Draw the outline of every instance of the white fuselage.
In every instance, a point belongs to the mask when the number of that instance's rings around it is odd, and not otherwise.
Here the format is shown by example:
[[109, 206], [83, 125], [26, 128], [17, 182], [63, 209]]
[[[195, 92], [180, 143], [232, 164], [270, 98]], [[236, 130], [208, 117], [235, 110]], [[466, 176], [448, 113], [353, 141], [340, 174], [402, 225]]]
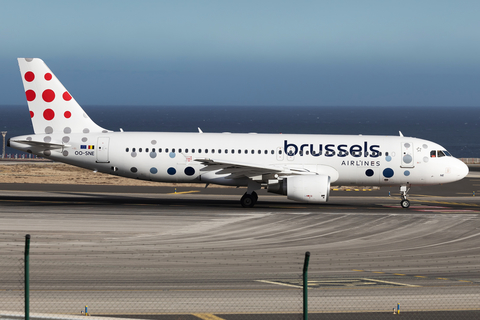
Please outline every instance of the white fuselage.
[[[252, 179], [262, 184], [266, 184], [273, 179], [281, 179], [283, 174], [292, 172], [300, 174], [314, 173], [329, 175], [332, 185], [355, 185], [370, 186], [393, 185], [421, 185], [440, 184], [460, 180], [468, 173], [468, 169], [464, 163], [453, 157], [432, 155], [432, 151], [444, 151], [443, 147], [430, 141], [414, 138], [398, 136], [260, 134], [133, 132], [106, 132], [108, 133], [69, 134], [67, 143], [63, 142], [66, 135], [49, 135], [35, 134], [12, 138], [9, 146], [57, 161], [59, 161], [105, 173], [144, 180], [170, 182], [200, 182], [244, 186]], [[202, 164], [206, 160], [212, 160], [218, 163], [227, 163], [238, 164], [238, 172], [224, 173], [225, 165], [217, 169], [213, 166]], [[14, 140], [32, 140], [41, 143], [47, 138], [50, 143], [57, 143], [64, 146], [52, 149], [37, 145], [25, 145]], [[250, 167], [263, 167], [276, 169], [282, 173], [248, 174]]]

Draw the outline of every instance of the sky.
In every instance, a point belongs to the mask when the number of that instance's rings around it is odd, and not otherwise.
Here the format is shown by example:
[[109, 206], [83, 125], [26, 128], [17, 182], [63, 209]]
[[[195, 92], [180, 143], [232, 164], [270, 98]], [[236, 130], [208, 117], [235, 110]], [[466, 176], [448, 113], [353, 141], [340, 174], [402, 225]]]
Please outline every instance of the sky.
[[17, 56], [42, 58], [81, 105], [196, 106], [379, 106], [391, 107], [414, 106], [480, 106], [480, 1], [409, 0], [273, 1], [250, 0], [234, 1], [88, 1], [0, 1], [0, 105], [21, 105], [26, 103], [16, 60]]

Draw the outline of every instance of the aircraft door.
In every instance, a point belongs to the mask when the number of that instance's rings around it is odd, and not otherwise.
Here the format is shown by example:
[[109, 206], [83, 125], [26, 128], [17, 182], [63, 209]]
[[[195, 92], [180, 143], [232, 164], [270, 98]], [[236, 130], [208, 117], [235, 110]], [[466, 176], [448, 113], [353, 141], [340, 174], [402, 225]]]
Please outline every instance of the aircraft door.
[[97, 141], [97, 163], [109, 163], [109, 138], [107, 137], [99, 137]]
[[402, 156], [401, 161], [401, 167], [404, 168], [413, 168], [414, 166], [414, 148], [413, 143], [409, 142], [402, 142], [401, 145], [402, 154], [400, 155]]
[[290, 145], [285, 151], [285, 152], [287, 156], [287, 160], [292, 161], [295, 159], [295, 153], [296, 151], [294, 146]]
[[283, 149], [282, 147], [277, 147], [276, 149], [276, 153], [277, 161], [283, 161], [284, 158]]

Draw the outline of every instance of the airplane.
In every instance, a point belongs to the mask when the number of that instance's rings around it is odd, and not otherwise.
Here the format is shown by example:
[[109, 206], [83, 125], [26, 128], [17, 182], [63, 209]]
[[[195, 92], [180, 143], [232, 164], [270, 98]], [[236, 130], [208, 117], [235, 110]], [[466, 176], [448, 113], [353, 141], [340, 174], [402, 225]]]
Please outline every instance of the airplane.
[[410, 208], [410, 202], [406, 197], [411, 186], [443, 184], [460, 180], [468, 174], [468, 167], [461, 161], [455, 158], [441, 146], [431, 141], [405, 136], [399, 131], [399, 136], [359, 135], [222, 133], [204, 133], [199, 127], [197, 132], [188, 133], [111, 131], [100, 127], [89, 117], [42, 60], [37, 58], [18, 58], [19, 65], [34, 133], [10, 138], [7, 145], [16, 149], [52, 160], [113, 175], [150, 181], [185, 183], [200, 183], [248, 187], [240, 202], [243, 207], [250, 208], [254, 206], [258, 198], [256, 191], [265, 188], [269, 192], [284, 195], [291, 200], [312, 203], [324, 203], [328, 201], [332, 184], [347, 186], [399, 186], [402, 208]]

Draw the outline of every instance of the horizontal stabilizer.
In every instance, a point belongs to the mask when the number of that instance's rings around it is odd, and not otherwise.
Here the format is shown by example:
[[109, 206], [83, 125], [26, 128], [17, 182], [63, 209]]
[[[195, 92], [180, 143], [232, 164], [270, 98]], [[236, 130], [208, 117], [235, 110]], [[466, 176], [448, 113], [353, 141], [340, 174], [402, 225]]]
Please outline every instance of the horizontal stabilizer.
[[29, 145], [35, 147], [45, 148], [52, 149], [60, 149], [66, 147], [71, 147], [68, 145], [53, 143], [41, 142], [37, 141], [21, 140], [11, 140], [11, 142], [12, 142]]

